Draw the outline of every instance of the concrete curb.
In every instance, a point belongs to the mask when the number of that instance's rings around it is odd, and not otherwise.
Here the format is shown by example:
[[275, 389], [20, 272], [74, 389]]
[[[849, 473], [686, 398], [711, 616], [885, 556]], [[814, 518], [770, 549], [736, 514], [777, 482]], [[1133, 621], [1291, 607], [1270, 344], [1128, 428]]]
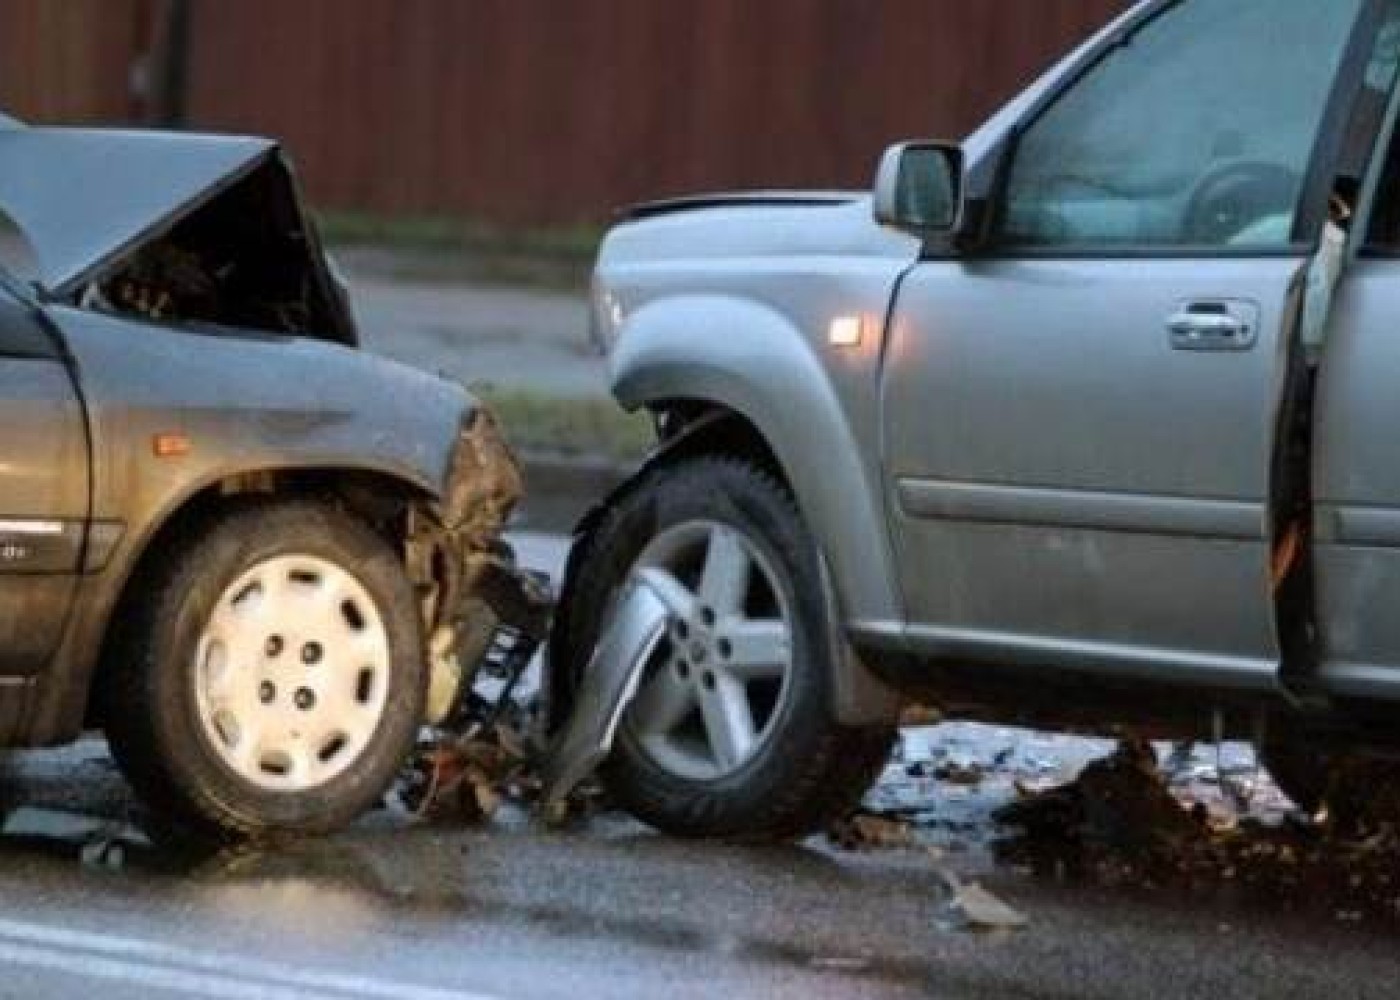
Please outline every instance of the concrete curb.
[[526, 491], [517, 526], [525, 530], [568, 535], [589, 509], [625, 482], [635, 470], [637, 464], [599, 458], [524, 451], [520, 456], [524, 469]]

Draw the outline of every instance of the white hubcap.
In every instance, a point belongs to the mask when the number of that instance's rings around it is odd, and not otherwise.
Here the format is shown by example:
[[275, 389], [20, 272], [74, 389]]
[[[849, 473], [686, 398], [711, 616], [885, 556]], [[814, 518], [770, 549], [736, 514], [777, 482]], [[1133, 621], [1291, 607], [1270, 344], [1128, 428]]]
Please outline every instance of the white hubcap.
[[201, 637], [196, 654], [196, 702], [206, 737], [225, 763], [244, 780], [270, 791], [300, 791], [323, 785], [346, 771], [361, 755], [381, 724], [388, 697], [390, 665], [389, 642], [382, 616], [363, 584], [335, 564], [313, 556], [286, 556], [265, 561], [248, 570], [223, 592]]
[[674, 619], [670, 634], [655, 655], [628, 716], [630, 728], [650, 757], [667, 771], [695, 780], [714, 780], [744, 767], [762, 748], [775, 726], [789, 692], [792, 667], [792, 637], [788, 598], [772, 565], [754, 543], [735, 528], [714, 522], [690, 522], [664, 532], [647, 547], [635, 569], [665, 601]]

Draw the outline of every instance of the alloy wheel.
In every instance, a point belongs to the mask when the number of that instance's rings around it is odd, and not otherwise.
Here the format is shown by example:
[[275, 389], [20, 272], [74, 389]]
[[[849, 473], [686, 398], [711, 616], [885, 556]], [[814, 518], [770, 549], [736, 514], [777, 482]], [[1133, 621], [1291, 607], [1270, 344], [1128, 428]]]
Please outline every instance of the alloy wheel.
[[668, 635], [649, 662], [637, 697], [627, 716], [628, 731], [648, 756], [662, 769], [689, 780], [714, 781], [741, 770], [760, 752], [776, 726], [792, 686], [792, 604], [784, 580], [762, 549], [739, 529], [714, 521], [693, 521], [665, 530], [645, 548], [634, 569], [664, 601], [673, 618]]

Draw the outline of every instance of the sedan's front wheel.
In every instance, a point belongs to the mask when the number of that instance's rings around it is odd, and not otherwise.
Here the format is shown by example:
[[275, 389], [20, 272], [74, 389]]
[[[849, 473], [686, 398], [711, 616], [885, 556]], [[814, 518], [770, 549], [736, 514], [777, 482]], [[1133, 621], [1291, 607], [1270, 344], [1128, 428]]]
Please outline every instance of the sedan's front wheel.
[[184, 826], [225, 836], [270, 832], [305, 834], [329, 831], [350, 821], [380, 797], [412, 745], [423, 710], [425, 666], [413, 592], [394, 550], [364, 524], [331, 508], [304, 502], [252, 506], [219, 518], [188, 540], [127, 604], [122, 658], [112, 666], [105, 720], [113, 753], [135, 787], [153, 806]]

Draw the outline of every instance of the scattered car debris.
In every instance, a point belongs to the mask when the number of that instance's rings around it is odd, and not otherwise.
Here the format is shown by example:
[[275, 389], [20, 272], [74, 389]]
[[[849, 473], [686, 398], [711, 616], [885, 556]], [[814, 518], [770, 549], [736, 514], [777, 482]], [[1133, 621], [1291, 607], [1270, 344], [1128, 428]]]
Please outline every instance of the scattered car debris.
[[584, 676], [574, 712], [549, 751], [543, 763], [544, 802], [560, 803], [607, 758], [624, 711], [636, 696], [645, 667], [671, 624], [671, 612], [645, 572], [635, 575], [619, 599], [609, 627], [595, 651]]
[[1400, 827], [1392, 820], [1337, 823], [1328, 816], [1308, 817], [1295, 810], [1239, 812], [1226, 793], [1202, 798], [1172, 787], [1156, 767], [1151, 749], [1129, 740], [1111, 757], [1089, 765], [1073, 783], [1026, 795], [1000, 810], [994, 818], [1013, 833], [996, 845], [998, 858], [1043, 872], [1063, 873], [1102, 884], [1216, 893], [1268, 903], [1330, 910], [1338, 919], [1400, 918]]
[[1030, 923], [1027, 917], [1004, 902], [976, 882], [963, 884], [954, 874], [945, 872], [944, 877], [951, 896], [942, 908], [937, 922], [945, 930], [987, 932], [1020, 930]]
[[669, 624], [670, 613], [643, 573], [633, 580], [614, 613], [614, 625], [597, 648], [577, 700], [580, 709], [551, 740], [541, 730], [543, 715], [529, 697], [518, 697], [521, 681], [533, 658], [548, 615], [549, 588], [540, 581], [538, 626], [522, 636], [517, 632], [461, 686], [457, 704], [427, 738], [401, 781], [398, 798], [414, 814], [441, 816], [449, 812], [460, 820], [490, 819], [505, 798], [536, 806], [547, 821], [560, 824], [579, 810], [577, 792], [609, 752], [622, 715], [636, 693], [642, 671]]

